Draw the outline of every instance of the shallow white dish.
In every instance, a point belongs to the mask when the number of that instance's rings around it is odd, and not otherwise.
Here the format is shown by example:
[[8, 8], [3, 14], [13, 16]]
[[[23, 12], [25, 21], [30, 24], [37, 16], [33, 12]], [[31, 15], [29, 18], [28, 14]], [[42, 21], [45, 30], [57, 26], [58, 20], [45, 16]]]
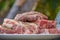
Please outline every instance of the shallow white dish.
[[56, 35], [50, 34], [51, 35], [47, 34], [46, 35], [44, 34], [0, 34], [0, 38], [3, 39], [51, 39], [60, 38], [60, 35]]

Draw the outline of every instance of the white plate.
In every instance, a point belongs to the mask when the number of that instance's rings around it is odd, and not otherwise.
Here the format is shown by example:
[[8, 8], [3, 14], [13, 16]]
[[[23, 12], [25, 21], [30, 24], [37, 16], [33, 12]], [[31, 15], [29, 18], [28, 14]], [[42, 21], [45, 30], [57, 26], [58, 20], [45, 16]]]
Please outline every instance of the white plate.
[[3, 39], [52, 39], [59, 38], [60, 36], [60, 35], [56, 35], [50, 34], [51, 35], [45, 34], [47, 35], [43, 34], [45, 35], [41, 34], [0, 34], [0, 38]]

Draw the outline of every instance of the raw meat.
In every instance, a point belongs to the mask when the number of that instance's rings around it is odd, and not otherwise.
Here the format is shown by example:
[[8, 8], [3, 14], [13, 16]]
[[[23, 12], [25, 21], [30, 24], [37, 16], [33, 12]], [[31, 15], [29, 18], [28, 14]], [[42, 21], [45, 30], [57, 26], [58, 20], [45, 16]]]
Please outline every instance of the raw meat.
[[60, 34], [60, 30], [59, 30], [55, 28], [51, 29], [48, 29], [49, 34]]
[[15, 30], [8, 29], [1, 26], [0, 27], [0, 34], [15, 34]]
[[56, 23], [55, 21], [47, 20], [38, 20], [34, 23], [25, 22], [17, 21], [10, 19], [5, 19], [3, 24], [2, 25], [1, 27], [0, 25], [0, 34], [60, 34], [60, 30], [56, 29], [56, 25], [55, 27]]
[[33, 11], [30, 12], [26, 12], [22, 14], [16, 14], [18, 15], [14, 18], [16, 19], [6, 19], [8, 18], [4, 19], [4, 21], [2, 25], [0, 25], [0, 34], [60, 34], [60, 30], [56, 29], [56, 21], [54, 20], [46, 20], [49, 18], [41, 13]]
[[51, 20], [37, 20], [36, 23], [40, 29], [45, 29], [56, 28], [56, 22]]
[[15, 20], [20, 21], [31, 21], [32, 22], [37, 20], [38, 19], [47, 19], [49, 18], [41, 13], [32, 11], [31, 12], [27, 12], [22, 14], [17, 14], [15, 18]]
[[32, 23], [22, 22], [22, 33], [25, 34], [36, 34], [38, 30], [37, 31], [38, 26], [34, 23]]
[[[16, 33], [21, 34], [21, 26], [17, 21], [10, 19], [4, 19], [4, 24], [3, 22], [2, 26], [7, 28], [8, 29], [14, 30]], [[19, 31], [19, 32], [18, 33], [18, 31]]]
[[7, 28], [8, 29], [14, 30], [16, 32], [14, 33], [21, 34], [36, 34], [37, 30], [37, 26], [38, 27], [35, 23], [32, 23], [22, 22], [20, 21], [18, 22], [14, 20], [9, 19], [5, 19], [3, 24], [2, 25], [2, 26]]

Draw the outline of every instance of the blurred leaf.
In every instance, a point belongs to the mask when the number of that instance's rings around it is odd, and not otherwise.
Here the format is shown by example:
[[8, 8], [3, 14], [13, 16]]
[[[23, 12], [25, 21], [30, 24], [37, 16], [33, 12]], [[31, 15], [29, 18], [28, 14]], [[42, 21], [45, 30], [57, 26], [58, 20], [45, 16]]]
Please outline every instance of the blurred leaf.
[[4, 7], [5, 3], [5, 0], [1, 2], [0, 3], [0, 10]]
[[40, 0], [38, 3], [37, 7], [36, 7], [35, 11], [37, 11], [41, 12], [49, 17], [49, 19], [53, 20], [53, 18], [54, 20], [56, 16], [59, 9], [58, 8], [60, 5], [60, 0]]
[[13, 3], [14, 5], [15, 0], [10, 0], [10, 7], [12, 7]]
[[2, 0], [2, 2], [0, 2], [0, 17], [4, 17], [12, 6], [15, 0]]

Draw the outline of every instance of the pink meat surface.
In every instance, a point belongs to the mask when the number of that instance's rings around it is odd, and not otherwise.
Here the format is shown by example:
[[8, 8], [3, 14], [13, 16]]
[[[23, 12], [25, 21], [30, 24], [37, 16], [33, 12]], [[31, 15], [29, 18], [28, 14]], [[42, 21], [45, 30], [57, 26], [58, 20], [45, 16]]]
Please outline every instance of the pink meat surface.
[[[10, 19], [5, 19], [3, 24], [1, 25], [4, 27], [8, 29], [14, 30], [15, 32], [16, 33], [21, 34], [21, 26], [17, 21]], [[18, 31], [19, 31], [19, 32], [18, 33]]]
[[59, 30], [55, 28], [51, 29], [48, 29], [49, 34], [60, 34], [60, 30]]
[[[50, 28], [52, 31], [52, 28], [56, 28], [55, 24], [56, 26], [56, 22], [51, 20], [38, 20], [34, 23], [25, 22], [17, 21], [10, 19], [5, 19], [3, 24], [2, 25], [3, 27], [0, 27], [0, 31], [1, 30], [3, 31], [1, 32], [0, 33], [5, 33], [10, 34], [8, 33], [13, 34], [13, 33], [16, 34], [45, 34], [50, 33], [50, 34], [55, 32], [50, 32]], [[4, 26], [6, 28], [3, 28]]]
[[20, 21], [36, 21], [38, 19], [48, 19], [48, 17], [39, 12], [36, 12], [32, 11], [30, 12], [26, 12], [22, 14], [17, 14], [15, 18], [15, 20]]
[[32, 11], [30, 12], [26, 12], [22, 14], [17, 14], [15, 18], [16, 19], [6, 19], [8, 18], [4, 19], [4, 21], [2, 25], [0, 25], [0, 34], [60, 34], [60, 30], [56, 29], [56, 21], [52, 20], [48, 20], [47, 21], [48, 17], [39, 12]]
[[15, 34], [15, 30], [8, 29], [1, 26], [0, 27], [0, 34]]
[[40, 29], [45, 29], [56, 28], [56, 22], [51, 20], [37, 20], [36, 23]]

